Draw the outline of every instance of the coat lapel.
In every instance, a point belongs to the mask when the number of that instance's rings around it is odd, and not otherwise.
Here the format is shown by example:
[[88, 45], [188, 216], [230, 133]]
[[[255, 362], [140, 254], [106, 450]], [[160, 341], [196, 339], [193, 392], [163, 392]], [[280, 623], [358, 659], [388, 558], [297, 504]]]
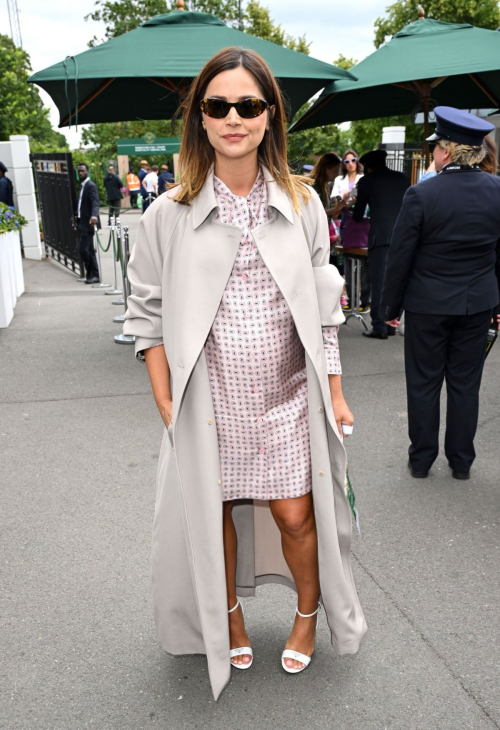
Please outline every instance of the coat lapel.
[[182, 283], [182, 297], [183, 306], [176, 319], [175, 346], [176, 361], [173, 382], [174, 387], [173, 400], [174, 406], [173, 419], [175, 423], [185, 389], [193, 369], [206, 341], [217, 312], [238, 251], [241, 231], [238, 227], [224, 225], [214, 220], [214, 210], [217, 206], [213, 186], [213, 174], [210, 174], [200, 194], [193, 203], [190, 210], [184, 236], [179, 248], [178, 281]]

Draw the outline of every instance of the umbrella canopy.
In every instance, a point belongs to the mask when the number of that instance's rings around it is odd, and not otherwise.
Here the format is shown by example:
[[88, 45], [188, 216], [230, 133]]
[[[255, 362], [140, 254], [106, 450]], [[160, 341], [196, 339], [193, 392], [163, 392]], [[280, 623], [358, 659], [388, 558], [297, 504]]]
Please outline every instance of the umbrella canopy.
[[32, 75], [28, 80], [42, 87], [52, 98], [60, 113], [60, 128], [76, 122], [81, 124], [146, 119], [170, 119], [177, 109], [180, 95], [184, 94], [190, 82], [215, 53], [228, 46], [239, 46], [256, 51], [266, 60], [290, 103], [292, 115], [310, 98], [332, 80], [356, 78], [351, 73], [303, 54], [228, 27], [220, 18], [199, 12], [172, 11], [152, 18], [133, 30]]
[[295, 131], [335, 123], [423, 111], [427, 135], [429, 106], [442, 105], [464, 108], [485, 108], [498, 107], [500, 98], [500, 33], [466, 24], [447, 23], [429, 19], [419, 19], [399, 32], [386, 44], [355, 66], [352, 71], [359, 79], [355, 82], [343, 80], [330, 83], [312, 106], [288, 131]]

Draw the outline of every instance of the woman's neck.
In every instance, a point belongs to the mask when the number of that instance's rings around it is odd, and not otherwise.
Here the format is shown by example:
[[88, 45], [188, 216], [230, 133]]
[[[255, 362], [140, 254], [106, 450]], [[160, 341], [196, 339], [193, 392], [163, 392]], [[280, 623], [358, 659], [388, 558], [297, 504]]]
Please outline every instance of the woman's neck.
[[259, 167], [257, 155], [253, 155], [242, 159], [232, 159], [220, 156], [216, 153], [214, 173], [229, 189], [235, 195], [242, 197], [248, 197], [258, 175]]
[[351, 172], [349, 170], [348, 177], [349, 182], [354, 182], [357, 176], [357, 171]]

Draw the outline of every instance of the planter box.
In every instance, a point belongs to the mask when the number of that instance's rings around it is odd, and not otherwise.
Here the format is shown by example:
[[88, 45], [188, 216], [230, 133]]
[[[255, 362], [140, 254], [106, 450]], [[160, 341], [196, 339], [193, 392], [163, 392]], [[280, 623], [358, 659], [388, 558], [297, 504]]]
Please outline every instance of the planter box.
[[19, 232], [9, 231], [0, 235], [0, 328], [4, 328], [8, 326], [13, 317], [14, 312], [14, 308], [17, 302], [17, 298], [24, 292], [24, 282]]

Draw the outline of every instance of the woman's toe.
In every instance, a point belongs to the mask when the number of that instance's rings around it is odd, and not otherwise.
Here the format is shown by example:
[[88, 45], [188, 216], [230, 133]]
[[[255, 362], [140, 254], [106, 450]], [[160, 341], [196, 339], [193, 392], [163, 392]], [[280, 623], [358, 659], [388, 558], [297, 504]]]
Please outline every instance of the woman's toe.
[[293, 664], [294, 664], [293, 660], [289, 659], [285, 659], [285, 663], [288, 668], [293, 668]]

